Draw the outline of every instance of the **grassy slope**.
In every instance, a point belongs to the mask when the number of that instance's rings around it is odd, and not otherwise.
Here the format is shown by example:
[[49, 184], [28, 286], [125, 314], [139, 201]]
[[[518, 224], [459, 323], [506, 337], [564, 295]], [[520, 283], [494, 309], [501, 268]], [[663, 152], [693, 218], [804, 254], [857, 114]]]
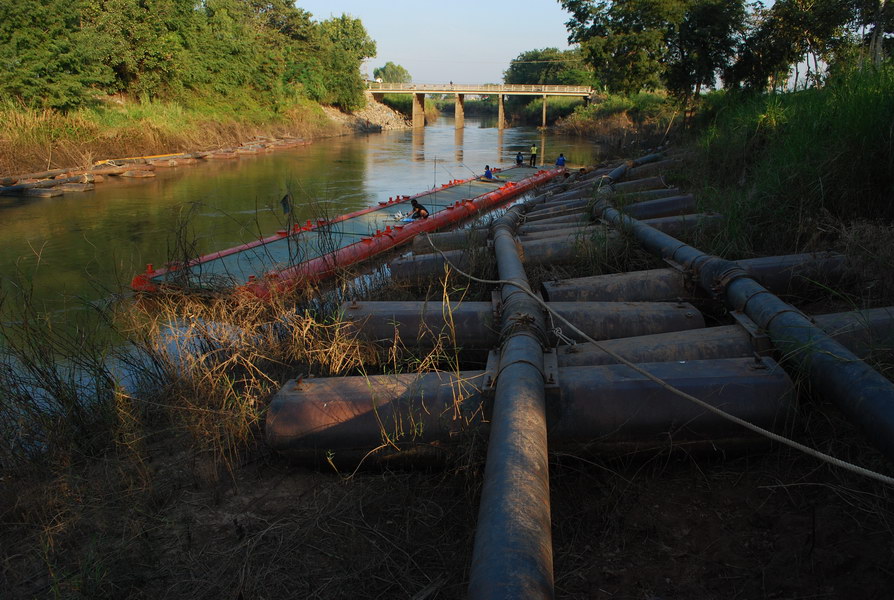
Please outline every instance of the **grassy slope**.
[[894, 190], [894, 68], [888, 66], [879, 70], [855, 71], [832, 79], [825, 87], [792, 93], [755, 96], [719, 96], [712, 99], [704, 117], [706, 124], [699, 144], [701, 169], [694, 176], [703, 183], [703, 196], [707, 205], [730, 216], [730, 221], [741, 224], [730, 243], [740, 252], [774, 252], [786, 248], [809, 248], [821, 232], [817, 229], [821, 221], [851, 222], [855, 219], [893, 219], [894, 207], [890, 201]]
[[8, 101], [0, 104], [0, 174], [13, 175], [56, 168], [82, 167], [101, 159], [191, 151], [237, 145], [259, 135], [280, 135], [310, 137], [334, 132], [334, 128], [317, 104], [306, 101], [297, 101], [288, 106], [271, 109], [245, 99], [231, 103], [196, 100], [188, 105], [171, 102], [136, 103], [116, 97], [91, 108], [82, 109], [65, 114], [51, 110], [34, 110]]

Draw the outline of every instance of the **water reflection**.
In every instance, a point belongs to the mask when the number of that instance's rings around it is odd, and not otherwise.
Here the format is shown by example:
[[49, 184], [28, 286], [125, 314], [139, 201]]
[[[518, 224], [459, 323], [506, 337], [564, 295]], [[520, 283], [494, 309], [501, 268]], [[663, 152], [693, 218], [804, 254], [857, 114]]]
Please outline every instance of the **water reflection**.
[[[49, 310], [70, 310], [80, 298], [91, 300], [103, 297], [109, 289], [126, 289], [133, 274], [149, 263], [162, 266], [168, 259], [180, 221], [191, 214], [187, 229], [200, 254], [251, 241], [293, 222], [342, 214], [400, 194], [412, 194], [448, 181], [482, 173], [485, 164], [509, 166], [519, 150], [527, 157], [531, 142], [540, 144], [542, 161], [551, 165], [545, 151], [564, 152], [571, 166], [597, 162], [597, 148], [585, 140], [559, 137], [528, 126], [499, 130], [476, 118], [466, 118], [466, 129], [455, 130], [453, 120], [445, 118], [423, 130], [405, 130], [320, 140], [309, 146], [229, 161], [204, 162], [195, 166], [156, 171], [157, 177], [148, 181], [111, 178], [91, 192], [54, 198], [8, 199], [0, 204], [0, 272], [5, 278], [19, 270], [34, 286], [34, 297]], [[280, 200], [289, 191], [294, 199], [291, 211], [284, 214]]]

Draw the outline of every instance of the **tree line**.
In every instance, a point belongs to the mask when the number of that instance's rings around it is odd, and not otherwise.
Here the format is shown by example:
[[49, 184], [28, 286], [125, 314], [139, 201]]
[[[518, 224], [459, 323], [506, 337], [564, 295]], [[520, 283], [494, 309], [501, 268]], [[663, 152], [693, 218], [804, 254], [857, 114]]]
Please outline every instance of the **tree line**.
[[376, 55], [376, 44], [368, 35], [361, 21], [346, 15], [315, 23], [310, 13], [287, 0], [0, 0], [0, 94], [31, 106], [66, 110], [88, 104], [107, 94], [124, 93], [143, 100], [231, 99], [241, 97], [259, 98], [272, 105], [284, 107], [301, 98], [350, 109], [362, 106], [364, 85], [359, 68], [363, 59]]
[[824, 72], [861, 60], [879, 63], [892, 43], [894, 28], [894, 3], [883, 0], [777, 0], [772, 6], [741, 0], [557, 0], [570, 16], [568, 21], [569, 41], [579, 46], [566, 52], [551, 48], [522, 52], [503, 74], [507, 83], [591, 84], [608, 92], [632, 95], [640, 91], [664, 89], [685, 100], [698, 95], [704, 89], [721, 83], [727, 87], [763, 90], [786, 85], [794, 68], [796, 85], [819, 83]]

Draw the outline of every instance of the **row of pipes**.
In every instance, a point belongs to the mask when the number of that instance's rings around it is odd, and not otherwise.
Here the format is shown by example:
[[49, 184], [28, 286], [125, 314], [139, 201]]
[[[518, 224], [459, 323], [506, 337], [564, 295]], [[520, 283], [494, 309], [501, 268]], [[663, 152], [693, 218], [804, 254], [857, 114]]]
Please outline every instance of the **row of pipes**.
[[[653, 154], [632, 163], [573, 177], [552, 186], [531, 201], [510, 208], [488, 228], [430, 235], [439, 253], [414, 244], [415, 255], [390, 263], [393, 278], [441, 275], [447, 262], [460, 268], [471, 264], [462, 248], [492, 240], [484, 251], [496, 264], [501, 287], [493, 302], [458, 302], [448, 306], [421, 302], [352, 302], [343, 307], [359, 334], [373, 340], [401, 338], [420, 346], [434, 346], [448, 332], [458, 348], [491, 352], [485, 370], [289, 381], [274, 398], [267, 417], [267, 438], [273, 448], [296, 455], [359, 458], [383, 446], [439, 448], [461, 438], [464, 431], [485, 430], [489, 441], [470, 576], [470, 598], [553, 598], [548, 449], [560, 445], [647, 445], [742, 439], [742, 429], [674, 394], [617, 362], [611, 352], [636, 362], [663, 381], [768, 430], [784, 431], [792, 413], [793, 385], [790, 377], [769, 355], [786, 356], [785, 364], [802, 370], [850, 416], [889, 457], [894, 457], [894, 386], [856, 357], [881, 339], [894, 339], [894, 309], [807, 317], [766, 289], [787, 293], [803, 282], [844, 274], [844, 257], [832, 254], [798, 255], [733, 262], [706, 255], [671, 236], [719, 219], [718, 215], [693, 215], [694, 200], [650, 175], [669, 164]], [[532, 294], [525, 266], [571, 262], [594, 235], [609, 245], [623, 242], [619, 229], [631, 234], [648, 250], [669, 262], [670, 268], [545, 283], [539, 291], [552, 309], [580, 327], [598, 346], [560, 332]], [[694, 302], [713, 298], [725, 300], [736, 319], [736, 325], [708, 328]], [[630, 202], [621, 212], [608, 200], [619, 196]]]

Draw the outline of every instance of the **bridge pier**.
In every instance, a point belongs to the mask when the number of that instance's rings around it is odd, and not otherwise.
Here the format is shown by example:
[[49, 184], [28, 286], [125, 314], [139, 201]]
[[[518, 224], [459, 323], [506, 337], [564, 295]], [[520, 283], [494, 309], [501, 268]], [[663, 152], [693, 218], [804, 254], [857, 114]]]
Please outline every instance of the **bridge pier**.
[[412, 107], [412, 126], [415, 128], [420, 128], [424, 127], [425, 123], [424, 103], [425, 95], [424, 93], [412, 93], [413, 100]]
[[497, 127], [501, 130], [505, 128], [505, 117], [504, 102], [504, 98], [503, 94], [497, 94], [498, 102], [498, 116]]
[[456, 129], [460, 129], [464, 128], [464, 94], [456, 94], [455, 99], [455, 125]]
[[542, 115], [542, 127], [547, 127], [547, 95], [543, 94]]

